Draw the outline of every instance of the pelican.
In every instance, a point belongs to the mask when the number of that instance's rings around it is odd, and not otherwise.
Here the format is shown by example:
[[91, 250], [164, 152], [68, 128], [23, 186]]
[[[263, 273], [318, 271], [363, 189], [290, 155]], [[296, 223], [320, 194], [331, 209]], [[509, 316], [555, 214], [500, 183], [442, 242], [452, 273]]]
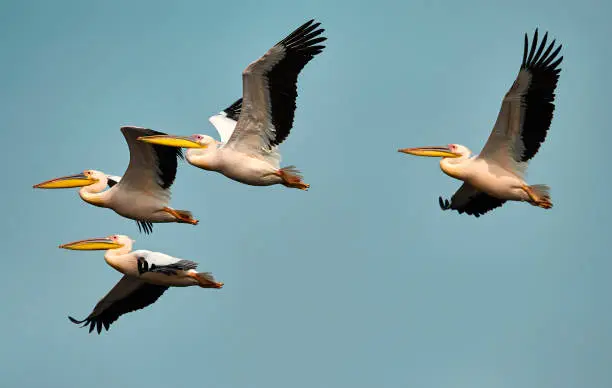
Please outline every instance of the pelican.
[[249, 65], [242, 73], [243, 91], [240, 114], [233, 129], [229, 124], [226, 130], [221, 130], [216, 126], [221, 138], [220, 142], [209, 136], [198, 134], [187, 136], [157, 135], [139, 137], [143, 142], [167, 146], [188, 148], [186, 158], [189, 163], [204, 170], [219, 172], [229, 178], [247, 185], [262, 186], [281, 184], [287, 187], [307, 190], [310, 186], [303, 182], [301, 174], [294, 166], [280, 167], [280, 154], [277, 148], [288, 136], [292, 127], [296, 105], [298, 75], [308, 62], [326, 47], [320, 44], [327, 38], [318, 36], [325, 31], [319, 28], [320, 24], [310, 20], [294, 31], [274, 46], [259, 59]]
[[114, 287], [98, 302], [91, 313], [85, 319], [79, 320], [69, 316], [70, 321], [76, 324], [84, 324], [80, 327], [89, 326], [90, 334], [95, 328], [100, 335], [103, 326], [108, 332], [110, 325], [118, 319], [121, 315], [144, 308], [152, 304], [170, 287], [179, 287], [196, 286], [219, 289], [223, 287], [223, 283], [216, 281], [210, 272], [196, 272], [198, 264], [194, 261], [176, 258], [162, 253], [145, 250], [139, 250], [131, 251], [134, 240], [124, 235], [114, 235], [107, 237], [82, 240], [60, 245], [60, 248], [72, 250], [106, 250], [104, 258], [108, 265], [124, 275]]
[[538, 151], [545, 139], [553, 117], [555, 92], [561, 70], [558, 66], [562, 63], [563, 56], [556, 58], [563, 46], [559, 45], [554, 51], [555, 39], [546, 47], [548, 33], [546, 33], [538, 47], [538, 30], [536, 28], [530, 50], [527, 33], [525, 34], [523, 58], [518, 75], [503, 99], [497, 120], [487, 142], [479, 155], [473, 156], [468, 148], [459, 144], [437, 147], [401, 148], [399, 152], [420, 156], [441, 157], [440, 166], [443, 172], [449, 176], [464, 182], [450, 200], [439, 198], [439, 203], [442, 210], [450, 209], [478, 217], [502, 205], [507, 201], [525, 201], [532, 205], [548, 210], [553, 206], [547, 184], [528, 185], [524, 179], [528, 163]]
[[158, 135], [163, 133], [148, 129], [136, 127], [122, 127], [121, 131], [126, 139], [130, 152], [130, 159], [128, 167], [123, 177], [110, 176], [95, 170], [86, 170], [80, 174], [66, 176], [46, 181], [32, 186], [41, 189], [59, 189], [80, 187], [79, 194], [84, 201], [95, 206], [110, 208], [123, 217], [136, 220], [139, 229], [147, 234], [152, 232], [153, 223], [162, 223], [173, 222], [197, 225], [198, 221], [193, 218], [191, 212], [183, 210], [177, 210], [168, 206], [171, 194], [170, 187], [175, 180], [178, 158], [183, 158], [181, 150], [143, 143], [136, 140], [139, 136]]

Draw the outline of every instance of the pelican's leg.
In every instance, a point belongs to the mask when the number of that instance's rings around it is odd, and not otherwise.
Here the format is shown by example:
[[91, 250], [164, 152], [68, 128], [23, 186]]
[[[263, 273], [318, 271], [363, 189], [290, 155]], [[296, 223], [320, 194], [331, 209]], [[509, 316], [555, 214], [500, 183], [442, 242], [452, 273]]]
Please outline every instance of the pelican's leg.
[[168, 207], [164, 207], [162, 210], [176, 218], [179, 223], [188, 223], [193, 225], [197, 225], [199, 221], [193, 218], [192, 217], [190, 212], [186, 211], [173, 209]]
[[283, 180], [282, 184], [287, 187], [300, 189], [305, 191], [311, 186], [303, 181], [299, 171], [292, 166], [288, 167], [282, 168], [277, 171], [276, 174], [278, 176]]
[[212, 281], [194, 271], [189, 271], [186, 275], [192, 278], [197, 282], [200, 287], [205, 288], [212, 288], [221, 289], [225, 283], [221, 282]]
[[549, 209], [553, 207], [550, 197], [547, 192], [535, 192], [539, 190], [534, 190], [534, 187], [526, 185], [522, 185], [521, 187], [530, 198], [529, 203], [535, 206], [537, 206], [545, 209]]

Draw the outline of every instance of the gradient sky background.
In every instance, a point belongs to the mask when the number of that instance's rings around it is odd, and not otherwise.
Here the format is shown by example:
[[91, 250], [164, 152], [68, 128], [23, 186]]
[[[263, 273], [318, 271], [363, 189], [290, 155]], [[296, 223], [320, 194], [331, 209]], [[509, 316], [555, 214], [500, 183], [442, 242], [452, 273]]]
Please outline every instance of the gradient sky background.
[[[0, 6], [0, 112], [3, 215], [0, 228], [3, 243], [0, 320], [0, 386], [5, 387], [380, 387], [595, 388], [612, 386], [612, 338], [609, 180], [611, 49], [610, 5], [603, 2], [515, 1], [496, 4], [487, 1], [333, 2], [322, 0], [290, 3], [286, 1], [97, 1], [1, 1]], [[34, 191], [33, 183], [91, 168], [122, 175], [130, 155], [119, 128], [127, 123], [179, 134], [216, 134], [206, 119], [241, 96], [241, 70], [308, 18], [318, 18], [326, 29], [327, 49], [307, 66], [300, 76], [298, 106], [293, 132], [282, 146], [283, 165], [297, 164], [312, 187], [308, 193], [279, 187], [249, 187], [181, 163], [173, 193], [173, 207], [193, 210], [201, 225], [157, 225], [152, 236], [139, 235], [134, 222], [81, 202], [74, 190]], [[524, 33], [535, 29], [547, 30], [563, 44], [564, 65], [557, 93], [557, 108], [548, 139], [531, 165], [528, 182], [550, 184], [555, 207], [549, 212], [523, 204], [508, 204], [479, 219], [438, 209], [437, 195], [450, 196], [460, 185], [440, 172], [437, 160], [398, 154], [399, 147], [461, 143], [478, 152], [484, 143], [521, 62]], [[69, 322], [66, 316], [84, 317], [121, 276], [103, 262], [103, 252], [73, 252], [57, 249], [59, 243], [117, 233], [131, 235], [139, 247], [197, 261], [226, 285], [223, 290], [172, 289], [149, 308], [122, 317], [104, 335], [91, 335]]]

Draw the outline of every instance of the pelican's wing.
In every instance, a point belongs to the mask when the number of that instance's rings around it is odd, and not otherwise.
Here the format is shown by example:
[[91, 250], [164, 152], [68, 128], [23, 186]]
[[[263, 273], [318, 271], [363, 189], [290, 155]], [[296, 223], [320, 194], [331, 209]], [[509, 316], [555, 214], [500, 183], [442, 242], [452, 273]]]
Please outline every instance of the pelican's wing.
[[142, 250], [138, 250], [133, 252], [133, 253], [137, 258], [138, 271], [141, 275], [147, 272], [152, 272], [161, 273], [167, 275], [176, 275], [178, 271], [187, 271], [191, 269], [196, 269], [198, 265], [196, 262], [184, 259], [180, 259], [158, 252], [154, 252]]
[[325, 46], [319, 44], [327, 39], [319, 36], [324, 30], [318, 28], [320, 24], [310, 20], [274, 46], [258, 60], [250, 64], [243, 72], [243, 105], [236, 128], [228, 142], [228, 146], [242, 151], [260, 153], [262, 149], [267, 151], [284, 141], [292, 128], [296, 104], [298, 74], [313, 57], [322, 51]]
[[[165, 133], [160, 132], [149, 129], [137, 127], [122, 127], [121, 130], [125, 138], [129, 148], [130, 154], [130, 159], [128, 167], [120, 181], [117, 185], [117, 189], [121, 189], [128, 188], [132, 191], [136, 191], [147, 192], [148, 194], [155, 193], [169, 192], [169, 189], [175, 180], [178, 162], [178, 158], [184, 158], [180, 148], [168, 147], [143, 142], [136, 139], [142, 136], [165, 135]], [[169, 193], [164, 196], [170, 197]]]
[[464, 183], [452, 197], [450, 201], [439, 196], [439, 203], [442, 210], [457, 210], [460, 214], [464, 213], [478, 217], [494, 209], [503, 205], [506, 201], [491, 196], [483, 192], [479, 191], [472, 186], [466, 183]]
[[75, 324], [83, 324], [83, 327], [89, 325], [90, 334], [95, 328], [99, 335], [103, 327], [108, 331], [110, 325], [114, 322], [122, 315], [145, 307], [154, 303], [168, 288], [167, 286], [162, 286], [150, 284], [133, 277], [123, 276], [119, 282], [98, 302], [89, 316], [82, 320], [77, 320], [71, 317], [68, 318]]
[[547, 32], [538, 48], [538, 30], [536, 29], [531, 47], [528, 53], [529, 44], [527, 34], [525, 38], [523, 59], [518, 76], [504, 98], [493, 130], [479, 157], [491, 160], [508, 170], [522, 175], [527, 167], [527, 163], [537, 152], [545, 139], [553, 117], [555, 92], [561, 69], [557, 67], [561, 64], [563, 57], [556, 58], [563, 46], [559, 45], [553, 52], [555, 44], [554, 40], [546, 48]]
[[109, 187], [109, 188], [115, 186], [121, 179], [121, 177], [117, 176], [107, 175], [107, 183]]
[[242, 107], [242, 98], [240, 98], [227, 108], [217, 114], [210, 117], [209, 120], [216, 129], [220, 137], [221, 143], [227, 143], [229, 140], [236, 126]]
[[[122, 127], [121, 130], [129, 147], [130, 157], [128, 168], [113, 190], [124, 190], [131, 193], [138, 192], [158, 198], [163, 204], [170, 201], [170, 187], [175, 180], [178, 162], [178, 158], [184, 158], [180, 148], [168, 147], [137, 141], [138, 137], [164, 134], [164, 133], [140, 127]], [[153, 224], [147, 221], [137, 220], [139, 231], [147, 233], [152, 233]]]

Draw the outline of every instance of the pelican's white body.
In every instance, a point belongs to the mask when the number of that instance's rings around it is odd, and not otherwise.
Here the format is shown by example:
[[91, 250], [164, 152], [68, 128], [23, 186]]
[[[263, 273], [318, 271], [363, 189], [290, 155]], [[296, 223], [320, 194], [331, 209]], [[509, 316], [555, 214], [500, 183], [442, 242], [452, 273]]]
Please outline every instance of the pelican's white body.
[[443, 158], [440, 162], [440, 167], [444, 173], [456, 179], [461, 180], [469, 184], [478, 190], [500, 199], [518, 201], [529, 201], [529, 195], [521, 188], [527, 185], [523, 179], [515, 172], [509, 171], [496, 163], [478, 156], [470, 157], [471, 151], [463, 146], [453, 145], [456, 147], [461, 147], [462, 156], [458, 158]]
[[218, 147], [218, 143], [211, 139], [214, 142], [205, 149], [201, 149], [193, 148], [188, 150], [186, 154], [187, 161], [191, 164], [201, 169], [218, 172], [229, 178], [242, 183], [255, 186], [265, 186], [277, 184], [281, 184], [283, 180], [278, 174], [278, 159], [273, 157], [274, 153], [267, 157], [256, 154], [249, 154], [238, 151], [230, 147]]
[[176, 218], [169, 213], [162, 210], [163, 208], [168, 206], [170, 195], [168, 191], [163, 191], [158, 188], [145, 191], [141, 189], [133, 190], [125, 182], [121, 182], [107, 190], [107, 178], [105, 174], [99, 171], [91, 170], [92, 176], [99, 181], [91, 185], [83, 187], [79, 190], [79, 196], [86, 202], [99, 207], [103, 207], [111, 209], [121, 216], [135, 220], [159, 223], [176, 222]]
[[199, 285], [193, 277], [189, 277], [188, 273], [198, 273], [192, 269], [187, 271], [177, 270], [175, 275], [167, 275], [162, 273], [146, 272], [141, 275], [138, 271], [138, 257], [144, 257], [149, 264], [154, 264], [157, 266], [162, 266], [172, 264], [181, 260], [159, 252], [154, 252], [146, 250], [138, 250], [131, 252], [132, 244], [131, 240], [122, 239], [123, 247], [106, 251], [104, 257], [106, 262], [117, 271], [125, 275], [140, 279], [144, 282], [164, 286], [182, 287]]

